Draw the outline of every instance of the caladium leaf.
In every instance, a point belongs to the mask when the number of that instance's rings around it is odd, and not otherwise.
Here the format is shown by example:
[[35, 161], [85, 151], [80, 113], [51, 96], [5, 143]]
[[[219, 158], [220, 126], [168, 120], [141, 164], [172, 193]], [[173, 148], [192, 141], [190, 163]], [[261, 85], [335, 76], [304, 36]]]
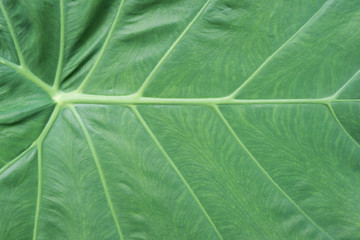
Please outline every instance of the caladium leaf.
[[269, 1], [265, 0], [145, 0], [101, 0], [97, 1], [79, 0], [0, 0], [0, 240], [95, 239], [260, 239], [360, 239], [360, 4], [358, 0]]

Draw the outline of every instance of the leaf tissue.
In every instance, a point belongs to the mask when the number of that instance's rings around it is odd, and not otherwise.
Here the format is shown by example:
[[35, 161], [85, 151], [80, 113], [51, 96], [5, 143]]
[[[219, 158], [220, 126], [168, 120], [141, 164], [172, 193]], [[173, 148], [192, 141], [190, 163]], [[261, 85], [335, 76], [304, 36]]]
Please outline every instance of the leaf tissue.
[[0, 0], [0, 240], [128, 240], [132, 239], [227, 240], [336, 240], [360, 240], [360, 0], [111, 0]]

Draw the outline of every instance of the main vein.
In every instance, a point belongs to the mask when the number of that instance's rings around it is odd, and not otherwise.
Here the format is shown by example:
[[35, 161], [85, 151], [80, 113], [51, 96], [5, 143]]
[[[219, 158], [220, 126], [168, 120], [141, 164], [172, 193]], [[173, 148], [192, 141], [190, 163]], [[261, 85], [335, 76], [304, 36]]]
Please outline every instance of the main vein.
[[134, 113], [137, 117], [142, 125], [148, 133], [154, 142], [166, 159], [170, 165], [174, 170], [185, 186], [189, 192], [190, 194], [196, 202], [203, 213], [213, 228], [219, 238], [219, 239], [223, 239], [220, 233], [216, 227], [210, 216], [209, 216], [207, 212], [191, 187], [181, 173], [175, 164], [165, 150], [159, 141], [145, 121], [138, 110], [137, 110], [136, 106], [130, 105], [132, 106], [130, 106]]
[[136, 94], [140, 98], [152, 79], [159, 69], [173, 51], [178, 44], [183, 38], [196, 21], [205, 10], [212, 0], [207, 0], [205, 3], [192, 20], [186, 27], [183, 31], [159, 61], [144, 81], [140, 88], [138, 90]]
[[80, 92], [84, 89], [85, 86], [88, 82], [93, 73], [96, 69], [100, 62], [102, 58], [111, 39], [113, 33], [115, 29], [117, 23], [120, 17], [121, 13], [125, 0], [121, 0], [120, 4], [113, 22], [111, 26], [108, 34], [103, 45], [97, 58], [95, 62], [88, 73], [83, 81], [78, 88], [77, 91]]
[[265, 176], [285, 198], [295, 206], [295, 208], [317, 228], [326, 235], [329, 239], [333, 239], [334, 240], [327, 232], [316, 223], [314, 221], [310, 216], [306, 214], [296, 202], [282, 189], [262, 166], [257, 160], [254, 156], [244, 144], [240, 139], [226, 119], [219, 109], [218, 106], [214, 106], [214, 109], [217, 114], [231, 134], [237, 142], [243, 149], [250, 158], [261, 171]]
[[111, 198], [107, 185], [105, 177], [99, 160], [93, 143], [89, 133], [83, 121], [78, 113], [73, 106], [69, 106], [69, 107], [80, 126], [84, 134], [90, 149], [97, 168], [100, 179], [103, 186], [104, 191], [108, 205], [109, 207], [116, 226], [120, 239], [123, 240], [123, 237], [118, 220]]
[[234, 99], [221, 97], [211, 98], [167, 98], [145, 97], [138, 98], [136, 95], [116, 96], [101, 95], [81, 94], [74, 92], [68, 93], [63, 93], [59, 95], [58, 101], [64, 103], [73, 104], [77, 103], [98, 104], [122, 104], [126, 105], [131, 104], [168, 104], [172, 105], [176, 104], [193, 105], [211, 105], [218, 104], [216, 105], [233, 104], [326, 104], [336, 102], [356, 102], [360, 101], [359, 99], [338, 99], [331, 97], [318, 98], [300, 99]]
[[317, 12], [304, 24], [285, 42], [274, 52], [250, 75], [234, 92], [229, 95], [229, 97], [234, 98], [235, 98], [240, 91], [250, 82], [254, 79], [257, 74], [281, 51], [298, 35], [307, 27], [311, 24], [315, 22], [327, 9], [334, 1], [335, 0], [327, 0]]
[[65, 36], [64, 12], [64, 5], [63, 0], [60, 0], [60, 42], [59, 57], [58, 62], [55, 79], [54, 84], [53, 86], [56, 91], [59, 89], [60, 82], [63, 65], [64, 52]]

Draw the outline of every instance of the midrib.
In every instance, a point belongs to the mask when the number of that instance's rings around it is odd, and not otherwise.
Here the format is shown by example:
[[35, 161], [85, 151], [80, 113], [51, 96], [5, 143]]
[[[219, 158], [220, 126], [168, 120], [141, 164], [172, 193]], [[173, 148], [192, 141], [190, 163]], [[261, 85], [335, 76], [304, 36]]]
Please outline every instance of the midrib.
[[137, 97], [137, 95], [116, 96], [83, 94], [73, 92], [68, 93], [60, 93], [53, 99], [59, 104], [105, 104], [128, 105], [150, 104], [185, 105], [206, 105], [213, 106], [211, 105], [243, 104], [324, 104], [326, 105], [338, 102], [360, 102], [360, 99], [337, 99], [333, 97], [301, 99], [233, 99], [228, 97], [206, 98], [166, 98], [144, 97]]

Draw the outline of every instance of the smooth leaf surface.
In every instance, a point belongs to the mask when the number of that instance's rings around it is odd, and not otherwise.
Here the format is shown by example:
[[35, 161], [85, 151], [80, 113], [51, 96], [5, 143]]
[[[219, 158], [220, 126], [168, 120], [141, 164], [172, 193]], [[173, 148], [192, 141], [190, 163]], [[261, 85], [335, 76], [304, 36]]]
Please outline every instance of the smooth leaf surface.
[[100, 0], [96, 1], [78, 0], [0, 0], [0, 239], [8, 240], [173, 239], [285, 239], [337, 239], [356, 240], [360, 238], [360, 3], [356, 0], [275, 1], [259, 0], [161, 0]]

